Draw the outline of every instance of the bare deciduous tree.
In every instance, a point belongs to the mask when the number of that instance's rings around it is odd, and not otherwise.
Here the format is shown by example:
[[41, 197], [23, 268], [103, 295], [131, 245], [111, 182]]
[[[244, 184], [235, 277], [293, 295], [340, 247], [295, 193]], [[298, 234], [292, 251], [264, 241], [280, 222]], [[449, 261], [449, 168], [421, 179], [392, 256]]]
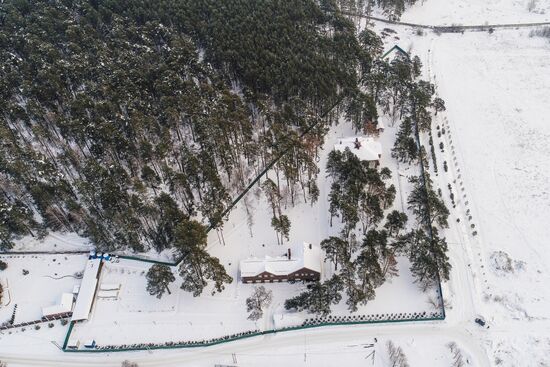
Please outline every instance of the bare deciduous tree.
[[452, 354], [452, 356], [453, 362], [452, 367], [464, 367], [465, 365], [464, 358], [461, 350], [454, 341], [447, 344]]
[[246, 299], [247, 311], [251, 313], [248, 317], [249, 320], [255, 321], [259, 319], [263, 316], [263, 309], [268, 306], [271, 302], [272, 298], [272, 290], [267, 290], [264, 286], [260, 286], [255, 288], [253, 293], [250, 297]]
[[406, 356], [403, 351], [401, 347], [396, 347], [394, 343], [392, 341], [388, 341], [386, 345], [387, 345], [388, 353], [391, 367], [409, 367], [409, 365]]

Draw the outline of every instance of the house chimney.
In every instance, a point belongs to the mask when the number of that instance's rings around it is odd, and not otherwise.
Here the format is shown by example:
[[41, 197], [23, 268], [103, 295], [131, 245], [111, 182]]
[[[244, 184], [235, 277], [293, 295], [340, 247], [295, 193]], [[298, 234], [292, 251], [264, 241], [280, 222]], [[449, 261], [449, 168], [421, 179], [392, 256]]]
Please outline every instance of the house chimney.
[[288, 255], [287, 253], [288, 260], [291, 260], [291, 250], [292, 249], [288, 248]]

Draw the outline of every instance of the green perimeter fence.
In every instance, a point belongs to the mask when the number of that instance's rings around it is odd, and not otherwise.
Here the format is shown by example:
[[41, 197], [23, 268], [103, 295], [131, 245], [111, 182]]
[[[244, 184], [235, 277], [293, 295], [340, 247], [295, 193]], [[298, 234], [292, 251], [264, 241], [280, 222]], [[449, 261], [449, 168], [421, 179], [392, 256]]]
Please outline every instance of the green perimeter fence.
[[166, 342], [162, 344], [156, 344], [146, 343], [135, 346], [107, 347], [100, 347], [93, 349], [67, 349], [67, 345], [74, 323], [70, 325], [63, 347], [63, 352], [82, 353], [100, 353], [119, 352], [168, 349], [177, 349], [207, 347], [255, 337], [292, 331], [304, 330], [322, 327], [360, 325], [390, 323], [441, 321], [445, 319], [444, 315], [439, 313], [432, 313], [424, 317], [387, 319], [376, 320], [354, 321], [321, 322], [298, 326], [278, 329], [273, 329], [262, 331], [249, 331], [241, 333], [238, 335], [212, 339], [205, 341], [173, 342]]

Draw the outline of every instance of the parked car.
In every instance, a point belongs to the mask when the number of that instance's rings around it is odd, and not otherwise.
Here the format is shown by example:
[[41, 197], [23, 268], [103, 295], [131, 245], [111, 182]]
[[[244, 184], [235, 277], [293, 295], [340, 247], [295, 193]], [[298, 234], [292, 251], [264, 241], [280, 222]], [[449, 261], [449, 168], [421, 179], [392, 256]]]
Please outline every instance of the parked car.
[[485, 327], [486, 323], [486, 322], [483, 318], [479, 317], [478, 317], [473, 321], [479, 325], [483, 327]]

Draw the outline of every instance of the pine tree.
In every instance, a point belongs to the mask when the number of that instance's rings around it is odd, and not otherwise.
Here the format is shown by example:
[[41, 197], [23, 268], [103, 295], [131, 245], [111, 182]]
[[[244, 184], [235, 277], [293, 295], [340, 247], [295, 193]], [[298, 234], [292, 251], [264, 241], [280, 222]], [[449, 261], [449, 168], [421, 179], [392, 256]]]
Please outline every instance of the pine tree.
[[[378, 237], [378, 231], [372, 230], [366, 235], [362, 246], [363, 248], [355, 262], [355, 268], [357, 269], [358, 279], [363, 290], [373, 292], [374, 288], [378, 287], [384, 283], [384, 274], [380, 264], [381, 263], [380, 254], [380, 247], [385, 245], [376, 242], [382, 239]], [[372, 239], [372, 237], [376, 237], [376, 239]]]
[[450, 213], [444, 202], [436, 192], [432, 188], [432, 182], [429, 176], [427, 174], [425, 180], [423, 180], [419, 177], [412, 177], [408, 180], [413, 184], [413, 189], [409, 195], [407, 202], [408, 203], [408, 207], [415, 215], [418, 223], [429, 225], [436, 223], [441, 227], [444, 228], [448, 227], [448, 222], [447, 220]]
[[206, 247], [207, 239], [207, 234], [206, 227], [200, 223], [194, 220], [183, 220], [176, 226], [174, 234], [174, 246], [177, 251], [179, 256], [184, 256], [195, 248], [202, 249]]
[[433, 107], [435, 111], [435, 115], [437, 116], [437, 113], [440, 112], [445, 111], [446, 109], [444, 100], [438, 97], [437, 97], [433, 99], [432, 107]]
[[438, 277], [444, 281], [448, 280], [450, 274], [451, 266], [447, 255], [448, 247], [445, 239], [439, 237], [436, 229], [434, 227], [433, 232], [433, 240], [422, 230], [418, 230], [415, 240], [412, 245], [409, 259], [411, 263], [411, 273], [415, 276], [415, 280], [424, 291], [431, 286], [437, 281]]
[[[343, 265], [339, 275], [346, 293], [347, 299], [346, 304], [350, 312], [356, 312], [359, 305], [364, 304], [369, 300], [374, 299], [374, 288], [370, 282], [363, 282], [361, 276], [360, 271], [357, 270], [358, 260], [354, 262], [348, 262]], [[356, 281], [359, 280], [359, 283]]]
[[[289, 236], [290, 228], [291, 224], [289, 219], [286, 215], [282, 215], [277, 218], [278, 217], [273, 217], [271, 223], [272, 226], [278, 234], [277, 239], [279, 244], [283, 244], [285, 238], [288, 242], [289, 240]], [[280, 242], [279, 239], [279, 234], [280, 236]]]
[[332, 236], [322, 241], [320, 245], [325, 253], [326, 258], [333, 262], [336, 270], [338, 269], [338, 264], [342, 265], [348, 262], [351, 255], [349, 250], [349, 246], [348, 242], [338, 237]]
[[184, 221], [176, 226], [174, 245], [182, 259], [179, 268], [179, 273], [182, 278], [182, 283], [180, 288], [186, 291], [192, 292], [193, 296], [199, 296], [210, 281], [214, 281], [214, 289], [212, 293], [224, 291], [224, 283], [230, 283], [234, 280], [227, 273], [217, 258], [210, 256], [206, 250], [207, 233], [205, 227], [201, 224], [195, 221]]
[[341, 280], [336, 274], [332, 278], [322, 283], [320, 282], [316, 282], [308, 285], [308, 290], [296, 296], [285, 301], [285, 309], [290, 310], [302, 311], [305, 310], [309, 313], [325, 316], [329, 315], [331, 312], [331, 305], [339, 303], [342, 297], [340, 293], [343, 289], [343, 285]]
[[146, 275], [147, 283], [147, 290], [149, 294], [154, 295], [159, 299], [163, 296], [164, 292], [171, 293], [168, 287], [170, 283], [175, 281], [175, 277], [170, 267], [166, 265], [159, 264], [155, 264], [151, 266]]
[[222, 292], [225, 288], [225, 283], [230, 284], [233, 280], [226, 272], [224, 268], [220, 263], [218, 258], [212, 257], [203, 249], [193, 248], [190, 252], [185, 255], [179, 267], [179, 273], [182, 278], [182, 283], [180, 288], [184, 290], [192, 293], [194, 297], [199, 296], [207, 285], [209, 280], [214, 282], [214, 287], [212, 295], [218, 292]]
[[386, 218], [386, 222], [384, 226], [388, 231], [388, 235], [391, 237], [398, 237], [400, 232], [400, 231], [404, 229], [408, 219], [407, 215], [405, 213], [394, 210], [388, 214]]
[[380, 200], [376, 195], [367, 194], [362, 196], [360, 203], [360, 215], [363, 226], [363, 233], [366, 233], [368, 229], [372, 227], [377, 225], [383, 218], [383, 209], [382, 211]]
[[413, 131], [411, 118], [407, 117], [401, 122], [392, 151], [392, 157], [400, 161], [404, 162], [411, 163], [419, 158], [419, 150], [416, 141], [413, 137]]

